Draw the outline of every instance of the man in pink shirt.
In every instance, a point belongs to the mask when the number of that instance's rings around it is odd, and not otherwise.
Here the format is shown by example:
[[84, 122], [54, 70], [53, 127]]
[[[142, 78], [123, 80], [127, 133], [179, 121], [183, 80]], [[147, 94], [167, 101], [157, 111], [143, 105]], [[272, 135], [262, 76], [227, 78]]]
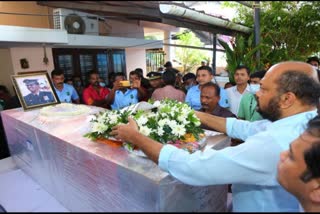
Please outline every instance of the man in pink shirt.
[[168, 69], [163, 73], [162, 78], [162, 79], [165, 85], [164, 87], [156, 89], [153, 93], [151, 97], [151, 99], [156, 100], [162, 100], [166, 98], [172, 99], [175, 100], [182, 102], [184, 102], [185, 98], [185, 93], [181, 90], [175, 88], [174, 86], [176, 79], [176, 73], [172, 70]]
[[90, 85], [86, 88], [84, 89], [83, 94], [83, 100], [85, 104], [90, 105], [107, 108], [110, 108], [109, 103], [107, 103], [106, 97], [110, 92], [110, 90], [108, 88], [102, 87], [99, 85], [99, 75], [97, 72], [93, 71], [92, 70], [89, 74], [89, 81]]

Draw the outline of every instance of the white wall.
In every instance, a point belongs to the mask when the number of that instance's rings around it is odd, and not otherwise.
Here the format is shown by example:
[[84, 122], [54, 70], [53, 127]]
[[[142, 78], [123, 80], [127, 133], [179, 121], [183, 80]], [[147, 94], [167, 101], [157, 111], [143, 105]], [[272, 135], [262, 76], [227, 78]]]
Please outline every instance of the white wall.
[[8, 89], [9, 90], [11, 95], [14, 95], [14, 91], [13, 86], [11, 79], [11, 75], [13, 75], [14, 74], [11, 57], [10, 50], [6, 48], [4, 49], [0, 49], [0, 85], [5, 85]]
[[[15, 48], [10, 48], [11, 57], [13, 66], [14, 74], [16, 74], [19, 72], [37, 71], [46, 70], [50, 74], [54, 67], [52, 52], [52, 50], [50, 47], [46, 47], [46, 51], [47, 57], [49, 61], [47, 65], [43, 62], [44, 55], [44, 51], [43, 47], [17, 47]], [[29, 64], [29, 68], [27, 69], [22, 69], [20, 63], [20, 59], [23, 59], [21, 58], [25, 58], [28, 60]]]
[[106, 20], [106, 22], [110, 27], [110, 31], [106, 34], [109, 36], [119, 37], [138, 38], [143, 39], [144, 37], [144, 31], [143, 26], [139, 25], [139, 22], [137, 21], [129, 21], [125, 22], [113, 20]]
[[142, 75], [146, 76], [146, 51], [143, 47], [143, 49], [139, 48], [126, 48], [125, 50], [126, 64], [127, 76], [129, 76], [130, 71], [131, 71], [137, 68], [142, 68], [144, 72], [144, 74]]

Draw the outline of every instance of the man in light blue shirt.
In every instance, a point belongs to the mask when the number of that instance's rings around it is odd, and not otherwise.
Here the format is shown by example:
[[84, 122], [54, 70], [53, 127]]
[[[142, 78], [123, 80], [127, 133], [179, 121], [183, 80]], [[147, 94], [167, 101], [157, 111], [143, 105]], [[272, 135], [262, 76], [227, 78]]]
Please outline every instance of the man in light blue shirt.
[[131, 105], [137, 103], [141, 100], [147, 95], [147, 91], [141, 86], [141, 76], [140, 76], [138, 71], [131, 71], [129, 76], [131, 85], [127, 86], [122, 86], [121, 81], [125, 81], [125, 75], [122, 73], [116, 73], [115, 76], [115, 80], [113, 84], [113, 87], [111, 91], [107, 96], [106, 98], [109, 103], [111, 103], [111, 109], [114, 110], [118, 110]]
[[[201, 105], [200, 96], [201, 92], [200, 87], [205, 84], [213, 80], [213, 73], [211, 67], [207, 66], [202, 66], [197, 69], [196, 75], [196, 79], [199, 84], [192, 87], [187, 91], [187, 96], [186, 94], [185, 102], [192, 108], [196, 110], [200, 110], [201, 109]], [[220, 106], [225, 108], [229, 107], [227, 94], [225, 89], [222, 87], [220, 87], [220, 99], [219, 104]]]
[[114, 101], [111, 105], [111, 109], [114, 110], [118, 110], [130, 105], [138, 103], [138, 94], [137, 89], [128, 89], [124, 92], [120, 90], [115, 91], [115, 96]]
[[64, 83], [64, 73], [62, 70], [58, 69], [54, 69], [51, 73], [51, 78], [57, 95], [60, 101], [60, 102], [64, 102], [71, 103], [73, 102], [79, 105], [80, 101], [78, 94], [73, 86], [68, 84]]
[[166, 171], [179, 180], [190, 185], [201, 186], [221, 184], [232, 184], [233, 204], [234, 211], [241, 212], [265, 212], [272, 211], [277, 212], [286, 211], [299, 212], [299, 204], [297, 199], [282, 188], [277, 181], [277, 165], [281, 152], [288, 149], [291, 142], [305, 130], [307, 122], [317, 115], [317, 107], [320, 94], [320, 87], [316, 71], [308, 63], [298, 62], [284, 62], [275, 65], [269, 69], [265, 76], [261, 81], [261, 87], [257, 94], [258, 105], [259, 111], [266, 120], [251, 122], [229, 118], [223, 118], [200, 112], [196, 112], [202, 123], [214, 129], [227, 134], [233, 138], [238, 138], [246, 142], [234, 147], [229, 147], [218, 151], [209, 149], [204, 151], [198, 151], [192, 154], [170, 145], [163, 145], [139, 133], [137, 126], [134, 120], [130, 118], [128, 125], [119, 125], [113, 128], [112, 134], [117, 138], [137, 145], [150, 159], [159, 164], [160, 168]]

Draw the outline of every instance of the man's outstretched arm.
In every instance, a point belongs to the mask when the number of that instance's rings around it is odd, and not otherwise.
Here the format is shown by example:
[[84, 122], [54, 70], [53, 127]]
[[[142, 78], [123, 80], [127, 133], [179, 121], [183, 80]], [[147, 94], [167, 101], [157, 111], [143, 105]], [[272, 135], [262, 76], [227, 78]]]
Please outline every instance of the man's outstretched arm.
[[139, 132], [138, 127], [134, 119], [130, 118], [128, 124], [126, 124], [118, 125], [112, 128], [112, 130], [111, 135], [112, 135], [117, 139], [119, 139], [126, 142], [129, 142], [135, 145], [141, 149], [149, 158], [157, 164], [158, 164], [159, 155], [161, 150], [163, 146], [162, 144], [144, 135]]
[[201, 123], [219, 132], [226, 133], [226, 118], [216, 116], [209, 114], [203, 112], [195, 111], [196, 116], [200, 119]]

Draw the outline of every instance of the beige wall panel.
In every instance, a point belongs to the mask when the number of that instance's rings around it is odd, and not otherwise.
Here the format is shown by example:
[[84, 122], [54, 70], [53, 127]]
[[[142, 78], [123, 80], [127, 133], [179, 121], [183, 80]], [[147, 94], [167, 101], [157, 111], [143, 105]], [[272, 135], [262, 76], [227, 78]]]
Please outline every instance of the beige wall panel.
[[[50, 28], [50, 25], [52, 17], [45, 16], [13, 15], [2, 14], [0, 13], [0, 25], [10, 25], [28, 27], [46, 28]], [[47, 8], [49, 7], [37, 5], [35, 1], [0, 1], [0, 12], [14, 13], [40, 14], [46, 15], [48, 14], [52, 14], [52, 9]]]
[[0, 85], [5, 85], [8, 89], [9, 90], [11, 95], [14, 95], [14, 91], [13, 86], [11, 79], [11, 75], [15, 74], [14, 73], [13, 68], [10, 51], [9, 49], [0, 49]]

